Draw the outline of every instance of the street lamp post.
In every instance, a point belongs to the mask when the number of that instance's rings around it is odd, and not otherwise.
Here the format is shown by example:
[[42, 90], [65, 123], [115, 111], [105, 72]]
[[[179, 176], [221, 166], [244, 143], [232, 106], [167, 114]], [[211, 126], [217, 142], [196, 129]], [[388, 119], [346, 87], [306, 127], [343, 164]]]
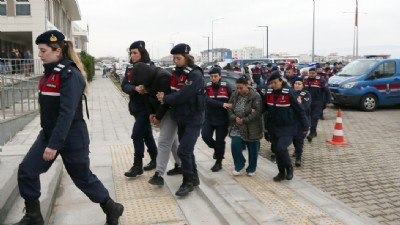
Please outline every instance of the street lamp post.
[[313, 0], [313, 26], [312, 41], [312, 62], [314, 62], [314, 56], [315, 58], [314, 51], [314, 45], [315, 29], [315, 0]]
[[213, 19], [212, 22], [212, 60], [214, 60], [214, 53], [213, 42], [214, 44], [213, 37], [213, 31], [214, 25], [213, 25], [215, 21], [221, 20], [225, 18], [216, 18], [218, 19]]
[[264, 25], [266, 26], [256, 26], [259, 27], [265, 27], [266, 29], [266, 55], [267, 59], [269, 55], [268, 44], [268, 26]]
[[209, 47], [209, 36], [202, 36], [203, 38], [207, 38], [208, 42], [207, 55], [207, 61], [210, 62], [210, 60], [209, 55], [210, 57], [209, 50], [210, 50]]

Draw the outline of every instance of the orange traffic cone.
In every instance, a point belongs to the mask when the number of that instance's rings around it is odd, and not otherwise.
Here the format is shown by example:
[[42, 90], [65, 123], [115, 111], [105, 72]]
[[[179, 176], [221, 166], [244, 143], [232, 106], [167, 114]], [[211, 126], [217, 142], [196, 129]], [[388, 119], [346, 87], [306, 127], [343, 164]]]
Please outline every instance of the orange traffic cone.
[[342, 116], [341, 109], [339, 108], [336, 120], [335, 129], [334, 131], [332, 140], [328, 140], [326, 141], [333, 145], [346, 145], [349, 143], [345, 141], [344, 142], [344, 138], [342, 124]]

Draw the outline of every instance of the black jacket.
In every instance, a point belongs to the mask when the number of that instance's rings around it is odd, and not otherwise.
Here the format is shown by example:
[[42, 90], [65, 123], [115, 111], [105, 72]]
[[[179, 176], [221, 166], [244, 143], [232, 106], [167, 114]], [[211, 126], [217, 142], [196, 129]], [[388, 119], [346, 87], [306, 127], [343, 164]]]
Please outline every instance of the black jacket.
[[208, 94], [206, 99], [206, 103], [205, 118], [210, 124], [214, 126], [218, 126], [229, 125], [229, 117], [228, 112], [224, 107], [223, 109], [223, 104], [228, 102], [232, 93], [231, 87], [225, 82], [220, 82], [216, 84], [209, 82], [206, 87]]
[[148, 104], [148, 97], [147, 95], [139, 94], [139, 93], [135, 91], [136, 86], [133, 84], [132, 77], [132, 71], [133, 65], [129, 65], [126, 69], [124, 78], [121, 85], [122, 91], [129, 95], [129, 101], [128, 105], [130, 114], [134, 115], [139, 112], [145, 111], [149, 107], [145, 105]]
[[281, 90], [276, 90], [268, 89], [266, 96], [266, 107], [267, 111], [265, 125], [266, 130], [271, 133], [278, 137], [281, 136], [293, 136], [296, 134], [298, 121], [305, 132], [309, 127], [309, 122], [307, 118], [306, 113], [303, 107], [297, 99], [297, 96], [292, 88], [288, 86], [284, 86]]
[[170, 107], [168, 104], [161, 104], [158, 100], [156, 96], [158, 92], [162, 92], [166, 95], [171, 93], [170, 83], [171, 79], [171, 74], [167, 71], [161, 68], [157, 67], [156, 69], [155, 67], [156, 73], [155, 77], [151, 85], [147, 88], [146, 88], [148, 92], [148, 100], [149, 102], [148, 107], [149, 105], [148, 110], [149, 114], [155, 114], [156, 118], [159, 120], [161, 120]]
[[193, 66], [179, 69], [174, 73], [171, 79], [178, 79], [179, 76], [186, 71], [190, 71], [187, 75], [187, 77], [179, 91], [176, 91], [164, 96], [163, 103], [171, 106], [172, 111], [178, 123], [199, 125], [203, 124], [204, 120], [205, 95], [204, 90], [204, 83], [203, 72], [200, 67]]
[[59, 150], [63, 148], [66, 142], [74, 144], [81, 143], [88, 147], [89, 141], [86, 125], [83, 118], [82, 107], [82, 97], [86, 84], [84, 79], [78, 68], [69, 60], [64, 59], [55, 64], [49, 64], [45, 65], [45, 73], [42, 77], [39, 83], [39, 98], [40, 110], [41, 126], [45, 135], [48, 140], [48, 147]]

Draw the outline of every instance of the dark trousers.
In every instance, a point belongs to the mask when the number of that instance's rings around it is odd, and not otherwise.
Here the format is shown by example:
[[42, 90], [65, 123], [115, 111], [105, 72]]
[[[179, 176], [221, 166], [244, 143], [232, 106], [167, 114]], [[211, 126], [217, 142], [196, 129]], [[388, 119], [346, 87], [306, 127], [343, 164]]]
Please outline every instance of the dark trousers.
[[[202, 138], [207, 145], [215, 150], [213, 158], [216, 159], [222, 159], [224, 158], [225, 148], [225, 143], [226, 145], [225, 139], [228, 133], [228, 126], [226, 125], [218, 126], [214, 126], [212, 125], [206, 120], [204, 124], [203, 125], [201, 132]], [[215, 141], [213, 138], [214, 130], [215, 132], [215, 137], [216, 135]]]
[[278, 168], [285, 168], [291, 166], [291, 160], [288, 151], [288, 146], [292, 143], [293, 139], [293, 136], [276, 136], [275, 134], [271, 134], [271, 144], [274, 145], [274, 149], [275, 151]]
[[178, 155], [181, 160], [182, 164], [181, 163], [182, 173], [187, 174], [193, 174], [193, 171], [197, 170], [194, 153], [194, 147], [200, 134], [201, 126], [202, 125], [180, 124], [178, 121], [178, 136], [179, 140]]
[[[81, 146], [78, 145], [66, 147], [58, 151], [57, 156], [61, 155], [65, 168], [76, 186], [93, 202], [98, 203], [104, 203], [110, 199], [108, 191], [97, 177], [91, 171], [89, 167], [90, 163], [89, 156], [89, 150], [88, 146]], [[42, 131], [19, 166], [18, 175], [18, 183], [21, 196], [26, 200], [38, 200], [41, 194], [41, 189], [39, 176], [50, 168], [54, 161], [45, 161], [43, 158], [44, 151], [48, 144]]]
[[135, 122], [133, 128], [131, 137], [133, 140], [133, 144], [135, 152], [134, 151], [134, 156], [138, 158], [144, 158], [144, 153], [145, 145], [147, 146], [150, 156], [155, 159], [157, 155], [157, 147], [153, 136], [152, 129], [149, 118], [149, 114], [148, 114], [144, 112], [139, 112], [134, 115], [135, 119]]
[[322, 112], [323, 106], [322, 104], [312, 104], [311, 107], [311, 116], [310, 114], [311, 120], [311, 127], [310, 132], [315, 133], [317, 129], [318, 121]]
[[295, 152], [297, 158], [298, 157], [302, 155], [304, 143], [304, 140], [306, 136], [301, 126], [298, 123], [296, 135], [293, 138], [293, 144], [295, 148]]

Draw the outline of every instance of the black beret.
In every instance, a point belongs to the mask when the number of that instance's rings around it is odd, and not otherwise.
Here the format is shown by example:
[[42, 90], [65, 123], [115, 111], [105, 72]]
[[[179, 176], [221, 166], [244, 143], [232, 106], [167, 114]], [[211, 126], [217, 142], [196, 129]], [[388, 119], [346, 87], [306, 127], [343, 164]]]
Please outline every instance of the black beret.
[[274, 71], [278, 70], [278, 67], [277, 66], [273, 66], [272, 69], [272, 71]]
[[329, 64], [330, 66], [330, 62], [325, 62], [325, 64]]
[[155, 72], [154, 68], [147, 64], [146, 63], [138, 62], [139, 63], [135, 63], [132, 69], [132, 74], [131, 72], [132, 79], [132, 83], [135, 85], [140, 85], [149, 86], [152, 82], [155, 76]]
[[317, 68], [321, 68], [321, 65], [320, 64], [316, 64], [315, 68], [316, 67]]
[[145, 48], [145, 42], [140, 40], [138, 41], [136, 41], [131, 44], [129, 48], [131, 51], [131, 49], [135, 49], [141, 47], [141, 48]]
[[209, 74], [218, 74], [216, 73], [221, 74], [221, 68], [217, 67], [211, 67], [211, 68], [208, 73]]
[[176, 45], [171, 49], [170, 53], [173, 54], [189, 54], [190, 50], [191, 50], [190, 46], [184, 43], [181, 43]]
[[60, 41], [64, 41], [65, 40], [65, 36], [60, 31], [54, 30], [50, 30], [41, 34], [37, 37], [35, 43], [37, 44], [35, 45], [42, 44], [48, 44], [55, 43]]
[[273, 64], [269, 63], [268, 62], [267, 67], [272, 67], [272, 65]]
[[296, 77], [294, 80], [294, 82], [299, 81], [304, 82], [303, 78], [301, 77]]
[[316, 71], [316, 68], [313, 68], [313, 67], [309, 69], [309, 72], [314, 71]]
[[338, 63], [336, 62], [334, 62], [333, 65], [338, 65]]
[[281, 78], [281, 74], [277, 71], [273, 71], [275, 72], [272, 72], [268, 80], [268, 82], [269, 82], [276, 79]]

